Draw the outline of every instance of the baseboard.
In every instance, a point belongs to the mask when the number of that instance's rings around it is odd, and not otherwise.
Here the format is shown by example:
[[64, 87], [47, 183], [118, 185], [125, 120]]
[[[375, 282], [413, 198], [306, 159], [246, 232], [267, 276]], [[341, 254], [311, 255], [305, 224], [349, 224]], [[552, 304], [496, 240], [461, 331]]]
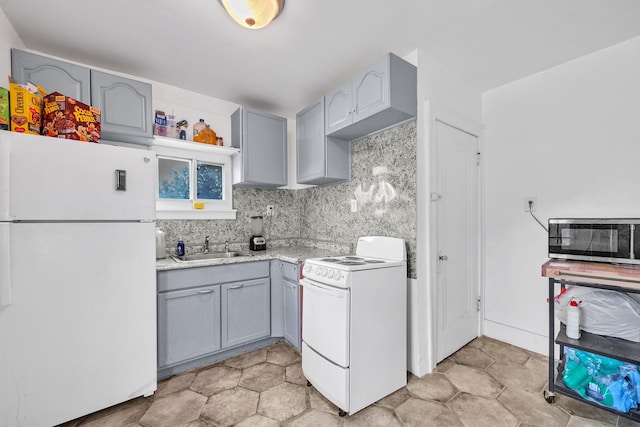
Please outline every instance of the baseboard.
[[548, 355], [549, 347], [548, 337], [543, 335], [508, 326], [485, 319], [483, 323], [483, 334], [486, 336], [538, 353], [542, 355]]

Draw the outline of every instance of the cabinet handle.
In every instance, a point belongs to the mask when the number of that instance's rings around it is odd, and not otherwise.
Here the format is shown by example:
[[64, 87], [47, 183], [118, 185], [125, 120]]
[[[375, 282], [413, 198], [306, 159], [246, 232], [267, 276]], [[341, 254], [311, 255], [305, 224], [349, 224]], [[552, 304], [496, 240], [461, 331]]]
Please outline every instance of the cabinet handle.
[[241, 284], [241, 285], [230, 286], [229, 289], [239, 289], [244, 287], [245, 286]]
[[213, 293], [214, 291], [214, 289], [211, 289], [207, 290], [202, 290], [196, 292], [199, 294], [206, 294]]

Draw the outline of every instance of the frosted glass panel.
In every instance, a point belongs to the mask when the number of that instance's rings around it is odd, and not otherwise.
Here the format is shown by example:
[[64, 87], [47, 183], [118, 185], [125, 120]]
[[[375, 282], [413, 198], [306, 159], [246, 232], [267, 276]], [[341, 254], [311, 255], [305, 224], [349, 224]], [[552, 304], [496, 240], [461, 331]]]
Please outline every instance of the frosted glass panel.
[[197, 199], [219, 200], [223, 200], [223, 186], [222, 175], [223, 170], [222, 166], [218, 165], [201, 162], [197, 161]]
[[158, 157], [158, 193], [160, 199], [190, 199], [190, 161], [186, 161], [174, 159]]

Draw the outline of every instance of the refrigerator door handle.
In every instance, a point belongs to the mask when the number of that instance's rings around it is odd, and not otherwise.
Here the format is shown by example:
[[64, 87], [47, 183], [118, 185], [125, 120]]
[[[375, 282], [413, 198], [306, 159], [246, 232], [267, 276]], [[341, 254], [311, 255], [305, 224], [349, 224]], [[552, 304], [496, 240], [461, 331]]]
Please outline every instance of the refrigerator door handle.
[[0, 223], [0, 307], [11, 305], [12, 301], [11, 280], [10, 260], [9, 249], [10, 243], [10, 223]]

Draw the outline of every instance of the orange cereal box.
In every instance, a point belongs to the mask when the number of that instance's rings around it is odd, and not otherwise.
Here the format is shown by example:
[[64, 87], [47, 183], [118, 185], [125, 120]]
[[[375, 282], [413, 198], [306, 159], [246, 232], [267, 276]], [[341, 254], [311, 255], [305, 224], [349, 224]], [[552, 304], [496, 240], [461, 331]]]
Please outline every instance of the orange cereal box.
[[100, 109], [88, 105], [74, 99], [61, 94], [56, 91], [44, 97], [44, 103], [43, 112], [44, 118], [42, 132], [43, 135], [60, 138], [96, 143], [99, 141], [101, 129], [100, 124]]

